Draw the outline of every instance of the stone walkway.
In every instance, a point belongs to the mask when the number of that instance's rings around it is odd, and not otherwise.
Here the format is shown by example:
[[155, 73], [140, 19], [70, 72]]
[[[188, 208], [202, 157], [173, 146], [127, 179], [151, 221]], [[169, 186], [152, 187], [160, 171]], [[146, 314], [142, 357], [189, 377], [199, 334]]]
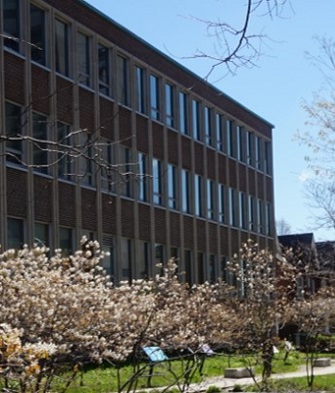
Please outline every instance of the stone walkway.
[[[213, 377], [206, 380], [199, 384], [195, 384], [190, 386], [189, 392], [196, 392], [205, 391], [211, 386], [215, 386], [223, 389], [227, 389], [232, 388], [237, 384], [242, 386], [255, 384], [252, 378], [241, 378], [235, 379], [220, 377]], [[299, 370], [294, 372], [286, 373], [272, 374], [271, 377], [273, 379], [279, 379], [301, 377], [306, 377], [306, 370], [305, 366], [300, 366]], [[335, 361], [332, 361], [331, 366], [323, 367], [314, 367], [314, 375], [320, 375], [335, 374]], [[256, 381], [260, 379], [259, 377], [256, 377]]]

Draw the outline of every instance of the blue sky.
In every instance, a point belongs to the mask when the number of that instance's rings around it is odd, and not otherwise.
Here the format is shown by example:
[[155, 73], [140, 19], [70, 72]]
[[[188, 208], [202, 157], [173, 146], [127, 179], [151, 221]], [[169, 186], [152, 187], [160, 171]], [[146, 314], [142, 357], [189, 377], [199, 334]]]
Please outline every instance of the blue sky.
[[[276, 219], [285, 219], [291, 226], [293, 232], [313, 231], [312, 211], [304, 195], [301, 175], [307, 167], [303, 157], [310, 152], [303, 146], [299, 146], [294, 137], [297, 130], [304, 131], [306, 116], [301, 106], [302, 100], [311, 101], [313, 93], [322, 87], [323, 77], [307, 58], [306, 52], [318, 53], [318, 47], [315, 36], [331, 36], [334, 30], [335, 0], [291, 0], [281, 17], [272, 19], [259, 12], [253, 23], [254, 32], [268, 35], [262, 46], [263, 55], [257, 62], [257, 67], [250, 69], [245, 68], [237, 70], [237, 74], [224, 77], [224, 69], [212, 75], [210, 82], [218, 88], [276, 126], [273, 133], [274, 143], [274, 167]], [[206, 75], [210, 66], [205, 60], [185, 59], [199, 49], [209, 53], [213, 48], [214, 42], [207, 34], [203, 26], [195, 18], [214, 20], [227, 20], [231, 22], [240, 22], [245, 0], [86, 0], [92, 5], [161, 51], [202, 77]], [[314, 230], [316, 240], [335, 240], [334, 231]]]

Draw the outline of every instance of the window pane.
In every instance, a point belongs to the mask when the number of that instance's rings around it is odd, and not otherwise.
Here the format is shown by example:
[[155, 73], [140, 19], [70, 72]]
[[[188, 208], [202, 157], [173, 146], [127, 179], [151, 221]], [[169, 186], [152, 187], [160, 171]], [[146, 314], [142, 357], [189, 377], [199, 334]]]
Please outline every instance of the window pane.
[[121, 56], [117, 56], [117, 96], [118, 102], [129, 107], [129, 62], [126, 58]]
[[236, 157], [235, 139], [234, 134], [234, 128], [233, 123], [230, 119], [226, 121], [226, 125], [227, 143], [228, 155], [232, 157]]
[[235, 203], [235, 190], [232, 188], [230, 188], [229, 191], [229, 221], [230, 225], [235, 226], [236, 226], [236, 222]]
[[176, 194], [176, 167], [170, 164], [168, 166], [168, 193], [169, 207], [173, 209], [176, 209], [177, 205]]
[[248, 214], [249, 226], [249, 230], [253, 231], [254, 229], [254, 197], [251, 195], [249, 195], [248, 202]]
[[151, 114], [151, 118], [156, 120], [160, 120], [160, 107], [159, 90], [160, 86], [159, 85], [159, 80], [157, 76], [151, 75], [150, 78], [150, 94]]
[[56, 63], [56, 71], [66, 76], [70, 75], [69, 74], [69, 42], [68, 29], [68, 25], [56, 19], [55, 24], [55, 29], [56, 35], [55, 39]]
[[182, 211], [187, 213], [191, 213], [190, 202], [190, 177], [189, 172], [183, 169], [182, 168], [181, 177], [181, 183], [182, 203]]
[[225, 189], [224, 185], [220, 184], [218, 188], [218, 208], [219, 222], [224, 223], [225, 221]]
[[141, 113], [146, 113], [145, 96], [145, 72], [143, 68], [137, 66], [135, 69], [136, 71], [136, 109]]
[[216, 134], [217, 150], [221, 151], [222, 152], [224, 148], [224, 139], [223, 120], [223, 116], [220, 114], [216, 114]]
[[142, 153], [138, 153], [138, 166], [139, 164], [138, 173], [138, 196], [139, 200], [143, 201], [147, 201], [148, 200], [147, 183], [148, 176], [147, 165], [147, 157]]
[[34, 228], [34, 244], [41, 247], [42, 246], [50, 246], [49, 233], [49, 224], [35, 223]]
[[71, 145], [70, 130], [70, 126], [66, 124], [58, 122], [57, 125], [57, 129], [58, 151], [58, 177], [69, 180], [71, 179], [71, 158], [69, 154], [70, 153], [69, 146]]
[[7, 246], [8, 248], [21, 249], [24, 243], [24, 224], [23, 220], [19, 219], [12, 218], [8, 218], [7, 224], [8, 238]]
[[135, 168], [132, 165], [132, 161], [131, 150], [127, 147], [120, 145], [120, 157], [121, 161], [120, 172], [120, 191], [121, 195], [128, 197], [133, 197], [133, 186], [132, 182], [134, 177], [132, 174]]
[[246, 228], [245, 211], [245, 196], [244, 192], [240, 191], [239, 194], [239, 220], [240, 228], [244, 229]]
[[188, 134], [188, 128], [187, 109], [187, 96], [185, 93], [181, 92], [179, 94], [179, 117], [180, 115], [179, 122], [179, 128], [181, 133], [184, 134]]
[[165, 96], [166, 108], [166, 122], [167, 126], [172, 127], [174, 127], [174, 89], [172, 85], [168, 84], [166, 84], [165, 92], [166, 98]]
[[77, 64], [78, 70], [78, 79], [79, 83], [83, 84], [90, 87], [90, 56], [89, 37], [81, 33], [77, 33], [77, 56], [78, 66]]
[[59, 232], [59, 236], [60, 248], [62, 251], [63, 256], [67, 256], [71, 255], [73, 247], [73, 230], [70, 228], [60, 227]]
[[31, 4], [30, 9], [31, 35], [30, 38], [31, 55], [31, 59], [39, 64], [46, 65], [46, 43], [45, 20], [45, 11]]
[[155, 204], [162, 205], [162, 165], [161, 161], [157, 160], [158, 159], [153, 159], [153, 200]]
[[98, 50], [99, 72], [99, 91], [103, 94], [107, 95], [107, 97], [110, 93], [110, 87], [109, 89], [110, 81], [109, 59], [109, 52], [108, 48], [100, 44], [99, 43]]
[[3, 26], [4, 32], [6, 36], [10, 36], [12, 38], [4, 38], [4, 46], [13, 50], [19, 51], [20, 44], [19, 46], [20, 32], [20, 9], [19, 5], [21, 0], [3, 0]]
[[212, 112], [210, 108], [206, 107], [205, 106], [204, 114], [205, 120], [204, 118], [205, 126], [205, 131], [206, 143], [207, 145], [212, 146], [213, 144], [212, 125]]
[[202, 209], [203, 202], [202, 177], [199, 175], [195, 175], [194, 191], [195, 209], [195, 214], [199, 216], [203, 216], [203, 207]]
[[214, 219], [215, 215], [214, 200], [214, 183], [212, 180], [208, 179], [207, 180], [207, 218], [212, 219]]
[[18, 138], [18, 140], [11, 140], [6, 142], [6, 148], [7, 160], [18, 164], [22, 164], [22, 141], [20, 140], [21, 136], [22, 129], [21, 122], [21, 107], [10, 103], [6, 102], [5, 106], [6, 126], [6, 136], [10, 138]]
[[192, 100], [192, 113], [193, 133], [193, 138], [200, 141], [202, 139], [201, 137], [200, 118], [200, 112], [199, 114], [200, 105], [198, 101], [196, 100]]
[[48, 131], [47, 118], [44, 116], [39, 114], [33, 113], [33, 136], [35, 139], [33, 146], [33, 161], [34, 169], [39, 172], [48, 173], [48, 146], [46, 142], [48, 139]]

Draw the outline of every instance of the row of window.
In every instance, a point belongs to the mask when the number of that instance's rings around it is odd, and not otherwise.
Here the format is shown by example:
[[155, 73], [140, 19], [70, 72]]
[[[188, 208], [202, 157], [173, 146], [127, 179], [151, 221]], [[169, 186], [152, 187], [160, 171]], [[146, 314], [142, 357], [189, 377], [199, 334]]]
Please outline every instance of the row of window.
[[[180, 267], [181, 278], [190, 283], [208, 281], [213, 282], [220, 277], [225, 280], [228, 280], [227, 274], [226, 257], [221, 257], [219, 262], [217, 256], [213, 254], [208, 255], [203, 252], [198, 252], [195, 257], [192, 250], [185, 249], [182, 256], [179, 247], [172, 247], [168, 250], [165, 244], [154, 244], [152, 249], [151, 243], [144, 241], [138, 241], [138, 251], [135, 253], [135, 240], [127, 238], [121, 238], [119, 241], [119, 259], [116, 255], [116, 247], [114, 238], [110, 236], [104, 236], [102, 242], [102, 248], [109, 253], [103, 260], [103, 266], [107, 273], [112, 279], [125, 280], [140, 278], [147, 278], [161, 272], [161, 268], [156, 266], [159, 264], [164, 265], [168, 258], [175, 258], [177, 263], [181, 259], [183, 259], [184, 265], [184, 273]], [[17, 249], [21, 248], [26, 242], [24, 220], [16, 218], [9, 217], [7, 221], [8, 240], [7, 247]], [[66, 227], [59, 227], [59, 246], [62, 250], [64, 255], [69, 255], [75, 250], [74, 237], [74, 229]], [[48, 224], [40, 223], [35, 223], [34, 228], [34, 243], [40, 246], [45, 245], [50, 247], [50, 228]], [[81, 234], [87, 236], [88, 239], [94, 239], [94, 233], [83, 230]]]
[[[56, 150], [45, 141], [51, 140], [48, 134], [48, 123], [46, 117], [33, 112], [32, 117], [33, 128], [32, 153], [34, 170], [47, 174], [52, 172], [56, 162], [58, 177], [71, 181], [80, 181], [84, 184], [96, 187], [99, 178], [102, 190], [132, 198], [177, 210], [233, 226], [271, 236], [271, 205], [263, 201], [234, 188], [226, 189], [225, 185], [216, 183], [213, 179], [205, 179], [203, 175], [195, 174], [183, 168], [179, 170], [177, 166], [162, 161], [156, 158], [149, 160], [148, 156], [138, 151], [137, 157], [133, 157], [129, 148], [120, 144], [116, 146], [106, 141], [91, 143], [90, 136], [86, 134], [80, 135], [81, 154], [76, 158], [78, 152], [72, 149], [69, 125], [58, 123], [56, 129], [58, 145]], [[23, 144], [21, 138], [15, 139], [20, 134], [18, 125], [21, 121], [21, 112], [20, 107], [7, 101], [6, 106], [6, 135], [14, 139], [6, 142], [8, 162], [19, 164], [25, 163]]]
[[[31, 2], [30, 7], [30, 36], [26, 41], [30, 42], [31, 60], [44, 66], [50, 67], [50, 49], [47, 43], [54, 42], [55, 71], [67, 77], [74, 78], [82, 85], [99, 90], [101, 94], [114, 98], [121, 104], [131, 107], [157, 121], [163, 122], [169, 127], [179, 130], [182, 134], [187, 135], [253, 167], [271, 175], [271, 144], [253, 132], [248, 131], [228, 118], [211, 106], [183, 91], [179, 91], [174, 84], [153, 73], [140, 65], [136, 65], [132, 69], [130, 58], [120, 53], [114, 54], [109, 44], [94, 41], [94, 37], [87, 32], [75, 31], [70, 23], [60, 18], [55, 17], [53, 37], [48, 37], [49, 31], [47, 27], [51, 17], [47, 11]], [[21, 18], [20, 8], [23, 3], [18, 0], [3, 0], [4, 40], [5, 47], [18, 52], [24, 52], [21, 40], [23, 32], [20, 23]], [[94, 63], [98, 65], [95, 75]], [[72, 58], [76, 52], [76, 60]], [[75, 48], [70, 47], [75, 44]]]

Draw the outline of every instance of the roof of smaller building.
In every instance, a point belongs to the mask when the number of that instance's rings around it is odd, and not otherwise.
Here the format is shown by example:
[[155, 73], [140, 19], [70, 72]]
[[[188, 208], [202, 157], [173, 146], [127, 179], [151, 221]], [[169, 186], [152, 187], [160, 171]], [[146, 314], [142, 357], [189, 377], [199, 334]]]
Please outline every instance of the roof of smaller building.
[[287, 247], [293, 246], [299, 244], [310, 245], [314, 244], [314, 234], [312, 233], [302, 233], [300, 234], [296, 234], [282, 235], [278, 236], [278, 240], [281, 245]]

